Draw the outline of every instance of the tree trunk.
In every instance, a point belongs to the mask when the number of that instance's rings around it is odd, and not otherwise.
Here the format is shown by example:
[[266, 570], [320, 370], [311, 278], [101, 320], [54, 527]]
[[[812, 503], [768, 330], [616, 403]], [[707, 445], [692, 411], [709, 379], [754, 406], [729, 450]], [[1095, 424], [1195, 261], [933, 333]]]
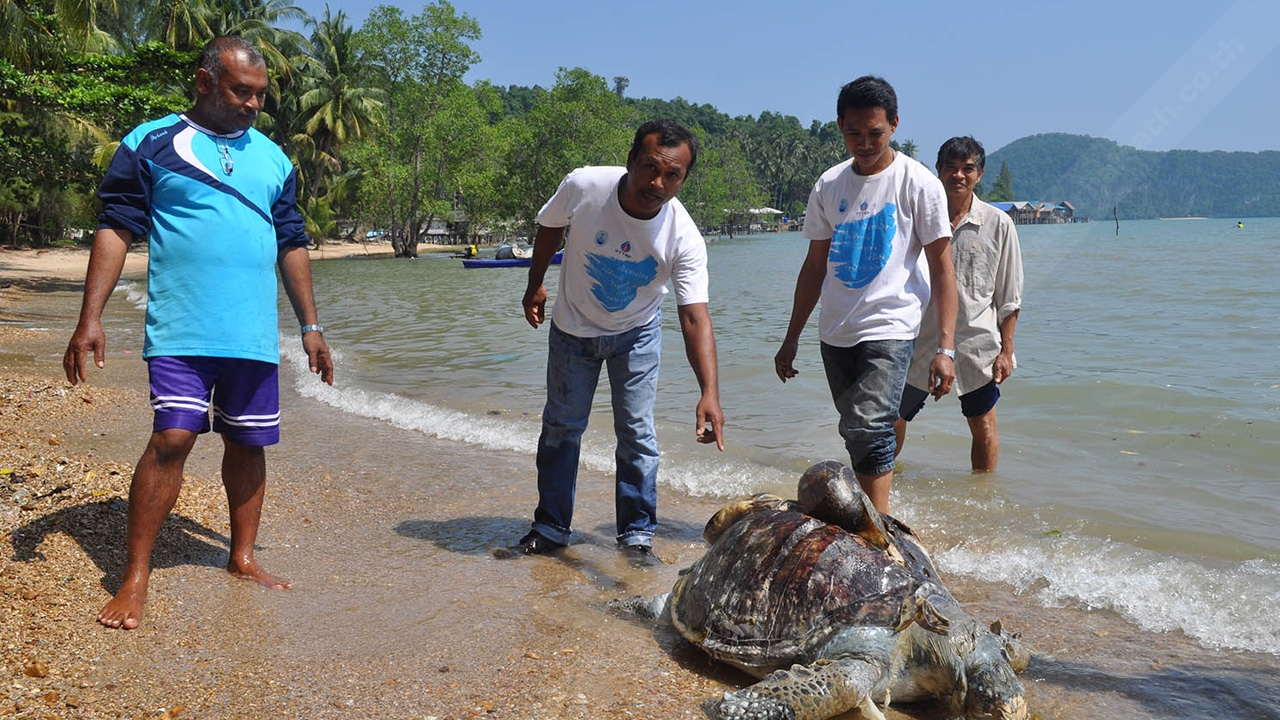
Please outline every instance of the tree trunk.
[[417, 256], [418, 235], [421, 227], [419, 213], [421, 186], [420, 176], [422, 157], [422, 139], [419, 135], [415, 141], [412, 181], [412, 191], [410, 197], [410, 206], [407, 214], [411, 224], [408, 230], [404, 243], [403, 251], [398, 251], [395, 256], [413, 258]]

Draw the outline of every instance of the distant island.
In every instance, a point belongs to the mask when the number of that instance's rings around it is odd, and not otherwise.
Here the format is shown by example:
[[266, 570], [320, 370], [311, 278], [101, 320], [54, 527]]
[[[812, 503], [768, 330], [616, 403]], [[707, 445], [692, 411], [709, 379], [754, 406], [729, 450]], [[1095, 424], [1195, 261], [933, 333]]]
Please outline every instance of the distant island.
[[1144, 151], [1106, 139], [1074, 134], [1052, 133], [1029, 136], [1015, 141], [987, 156], [987, 177], [993, 177], [1006, 163], [1012, 177], [1014, 198], [1069, 198], [1077, 216], [1098, 218], [1143, 219], [1201, 217], [1280, 217], [1280, 151], [1251, 152]]

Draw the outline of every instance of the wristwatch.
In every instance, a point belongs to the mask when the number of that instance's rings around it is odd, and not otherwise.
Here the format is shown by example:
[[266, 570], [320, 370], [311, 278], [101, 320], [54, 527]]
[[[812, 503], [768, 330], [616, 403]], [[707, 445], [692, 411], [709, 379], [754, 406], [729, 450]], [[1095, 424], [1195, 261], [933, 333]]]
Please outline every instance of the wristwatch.
[[318, 332], [323, 335], [324, 329], [321, 325], [317, 324], [311, 324], [307, 325], [303, 325], [301, 328], [301, 334], [304, 335], [309, 332], [313, 331]]
[[954, 361], [957, 352], [953, 349], [942, 348], [938, 348], [935, 354], [941, 354], [946, 356]]

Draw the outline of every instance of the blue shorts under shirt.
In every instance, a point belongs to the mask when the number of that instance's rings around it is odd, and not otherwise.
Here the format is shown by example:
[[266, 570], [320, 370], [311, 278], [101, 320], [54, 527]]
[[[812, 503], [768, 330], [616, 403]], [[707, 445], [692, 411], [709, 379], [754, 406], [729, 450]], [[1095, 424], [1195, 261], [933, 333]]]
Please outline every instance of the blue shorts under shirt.
[[222, 136], [200, 127], [180, 115], [173, 114], [138, 126], [122, 140], [98, 192], [105, 207], [99, 215], [99, 227], [128, 230], [137, 238], [149, 235], [148, 300], [143, 358], [170, 356], [225, 357], [279, 363], [276, 266], [279, 249], [310, 244], [296, 202], [296, 170], [277, 145], [255, 129]]

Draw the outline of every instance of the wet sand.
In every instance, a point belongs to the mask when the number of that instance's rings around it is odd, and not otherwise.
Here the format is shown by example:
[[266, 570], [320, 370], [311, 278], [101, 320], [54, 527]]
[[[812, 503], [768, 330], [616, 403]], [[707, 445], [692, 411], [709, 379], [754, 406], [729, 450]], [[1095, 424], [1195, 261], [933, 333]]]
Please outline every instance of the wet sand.
[[[521, 536], [535, 501], [531, 454], [477, 450], [342, 413], [283, 389], [284, 440], [268, 452], [268, 493], [258, 547], [263, 566], [294, 581], [293, 591], [273, 592], [225, 574], [228, 522], [218, 474], [219, 442], [208, 435], [196, 444], [178, 506], [159, 537], [146, 616], [138, 631], [108, 630], [94, 622], [122, 567], [124, 520], [129, 476], [149, 430], [144, 367], [137, 355], [111, 354], [105, 371], [91, 370], [89, 383], [71, 389], [60, 376], [65, 337], [35, 328], [77, 306], [81, 263], [70, 277], [51, 271], [11, 281], [4, 254], [0, 256], [0, 388], [0, 471], [0, 529], [10, 544], [0, 556], [0, 667], [8, 682], [0, 693], [0, 717], [118, 718], [703, 718], [703, 701], [750, 682], [743, 674], [713, 664], [668, 629], [614, 617], [602, 605], [611, 598], [662, 591], [702, 552], [701, 525], [718, 504], [662, 490], [663, 523], [654, 546], [666, 564], [633, 568], [612, 547], [612, 482], [602, 474], [583, 475], [578, 504], [579, 541], [560, 556], [498, 560], [491, 552]], [[950, 587], [974, 616], [1020, 630], [1037, 654], [1024, 678], [1034, 718], [1278, 717], [1280, 663], [1273, 657], [1205, 650], [1178, 634], [1145, 634], [1109, 611], [1040, 608], [1027, 592], [950, 578]], [[947, 715], [934, 707], [893, 707], [888, 718], [941, 719]]]

